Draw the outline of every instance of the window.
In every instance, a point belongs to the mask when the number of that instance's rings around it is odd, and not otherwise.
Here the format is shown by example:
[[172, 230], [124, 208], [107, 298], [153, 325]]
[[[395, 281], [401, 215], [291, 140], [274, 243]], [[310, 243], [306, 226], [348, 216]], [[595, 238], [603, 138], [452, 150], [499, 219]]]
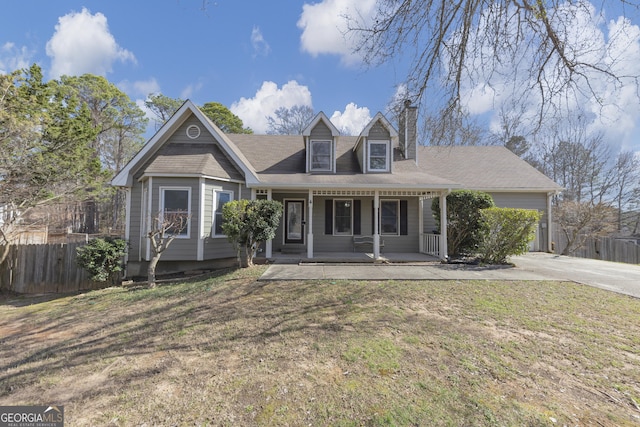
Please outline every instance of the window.
[[353, 200], [334, 200], [334, 220], [333, 235], [352, 235], [353, 219]]
[[382, 235], [398, 235], [400, 214], [399, 216], [399, 200], [382, 200], [380, 203], [380, 226]]
[[369, 141], [369, 171], [389, 171], [389, 164], [388, 160], [389, 156], [389, 141]]
[[178, 237], [188, 238], [190, 235], [190, 204], [191, 188], [167, 187], [160, 187], [161, 197], [161, 205], [160, 210], [162, 217], [160, 220], [166, 225], [171, 225], [165, 232], [169, 234], [174, 234]]
[[214, 190], [214, 217], [213, 232], [214, 236], [224, 236], [222, 226], [224, 222], [222, 209], [225, 204], [233, 199], [233, 192], [229, 191], [218, 190]]
[[332, 141], [311, 141], [311, 163], [310, 167], [311, 171], [332, 171]]

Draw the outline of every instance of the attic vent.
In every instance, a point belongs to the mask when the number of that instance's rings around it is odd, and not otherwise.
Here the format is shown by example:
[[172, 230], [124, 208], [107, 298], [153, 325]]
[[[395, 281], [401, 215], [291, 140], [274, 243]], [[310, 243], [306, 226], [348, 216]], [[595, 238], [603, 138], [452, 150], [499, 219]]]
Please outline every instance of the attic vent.
[[190, 125], [186, 130], [186, 132], [187, 136], [191, 139], [195, 139], [199, 137], [200, 135], [200, 128], [196, 125]]

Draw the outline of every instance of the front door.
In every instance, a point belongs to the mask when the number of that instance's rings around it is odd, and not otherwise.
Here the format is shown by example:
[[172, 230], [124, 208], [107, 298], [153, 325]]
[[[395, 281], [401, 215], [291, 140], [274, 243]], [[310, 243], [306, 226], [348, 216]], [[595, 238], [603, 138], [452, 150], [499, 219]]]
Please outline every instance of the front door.
[[285, 244], [289, 243], [292, 244], [304, 244], [304, 210], [305, 200], [285, 200]]

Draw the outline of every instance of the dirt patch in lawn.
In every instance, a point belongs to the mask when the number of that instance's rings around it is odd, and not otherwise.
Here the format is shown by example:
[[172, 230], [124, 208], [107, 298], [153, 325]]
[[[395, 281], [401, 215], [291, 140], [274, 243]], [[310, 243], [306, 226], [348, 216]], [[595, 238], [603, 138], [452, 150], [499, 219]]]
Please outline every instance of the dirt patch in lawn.
[[67, 425], [394, 425], [487, 425], [568, 425], [619, 426], [640, 424], [640, 301], [589, 287], [554, 282], [424, 281], [313, 281], [257, 282], [263, 266], [183, 283], [166, 283], [153, 290], [142, 287], [113, 288], [50, 299], [7, 298], [0, 306], [0, 405], [45, 404], [64, 405]]

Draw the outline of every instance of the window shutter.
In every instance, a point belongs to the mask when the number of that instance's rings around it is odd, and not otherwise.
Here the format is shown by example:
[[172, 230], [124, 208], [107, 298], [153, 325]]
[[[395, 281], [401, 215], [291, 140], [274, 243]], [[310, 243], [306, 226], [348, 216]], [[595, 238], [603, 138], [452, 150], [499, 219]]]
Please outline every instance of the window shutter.
[[361, 201], [359, 200], [354, 200], [353, 203], [353, 222], [354, 226], [353, 234], [356, 235], [361, 235]]
[[371, 205], [371, 233], [372, 235], [375, 234], [374, 223], [375, 206], [375, 202], [376, 201], [372, 200]]
[[408, 235], [408, 201], [406, 200], [400, 200], [400, 235]]
[[325, 200], [325, 234], [328, 235], [332, 235], [333, 233], [333, 201], [332, 199], [329, 199]]

